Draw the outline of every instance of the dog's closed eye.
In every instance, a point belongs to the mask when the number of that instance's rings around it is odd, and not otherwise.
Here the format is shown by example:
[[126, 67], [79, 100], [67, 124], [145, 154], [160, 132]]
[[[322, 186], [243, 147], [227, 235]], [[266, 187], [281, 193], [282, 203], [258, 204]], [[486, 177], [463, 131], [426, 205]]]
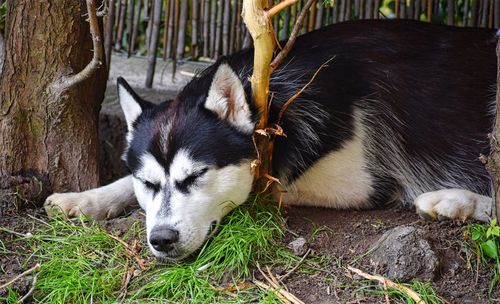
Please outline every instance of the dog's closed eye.
[[148, 189], [153, 190], [154, 194], [156, 194], [160, 189], [160, 184], [158, 183], [154, 183], [147, 181], [143, 181], [144, 184]]
[[183, 180], [181, 181], [176, 181], [175, 184], [178, 190], [184, 193], [188, 192], [189, 185], [190, 187], [197, 179], [205, 174], [208, 170], [208, 168], [204, 168], [200, 170], [199, 170], [188, 176]]

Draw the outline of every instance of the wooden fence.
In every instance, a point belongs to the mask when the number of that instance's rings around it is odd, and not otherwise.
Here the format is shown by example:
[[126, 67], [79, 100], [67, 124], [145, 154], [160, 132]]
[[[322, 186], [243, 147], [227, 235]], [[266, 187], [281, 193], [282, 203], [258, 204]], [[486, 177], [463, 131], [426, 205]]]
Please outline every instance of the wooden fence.
[[[197, 60], [216, 59], [221, 55], [226, 55], [250, 46], [252, 42], [240, 16], [241, 12], [242, 0], [104, 0], [107, 7], [107, 14], [105, 20], [105, 41], [106, 57], [109, 62], [112, 51], [125, 53], [127, 56], [136, 55], [148, 56], [149, 64], [146, 86], [150, 88], [157, 57], [175, 61], [189, 59]], [[329, 24], [350, 20], [388, 18], [405, 18], [461, 26], [474, 26], [494, 28], [500, 28], [500, 0], [341, 0], [327, 1], [320, 0], [312, 7], [303, 26], [302, 34]], [[279, 39], [287, 39], [293, 25], [305, 2], [301, 0], [295, 5], [286, 9], [273, 19], [274, 28]]]

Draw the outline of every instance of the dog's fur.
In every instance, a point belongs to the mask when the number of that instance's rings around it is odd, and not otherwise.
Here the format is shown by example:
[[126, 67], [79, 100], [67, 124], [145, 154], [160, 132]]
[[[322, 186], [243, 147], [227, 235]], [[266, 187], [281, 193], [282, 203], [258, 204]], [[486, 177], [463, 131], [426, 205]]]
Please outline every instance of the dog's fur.
[[[279, 124], [288, 136], [276, 138], [272, 170], [287, 190], [284, 196], [285, 203], [338, 208], [365, 208], [397, 202], [414, 203], [421, 216], [488, 220], [491, 206], [489, 177], [478, 156], [489, 152], [488, 135], [494, 120], [494, 87], [496, 74], [495, 33], [491, 30], [449, 27], [409, 21], [358, 21], [329, 26], [300, 37], [285, 61], [272, 75], [270, 88], [272, 99], [270, 122], [278, 123], [278, 112], [289, 98], [304, 86], [323, 63], [331, 60], [307, 89], [290, 105]], [[249, 97], [251, 93], [249, 78], [252, 71], [253, 50], [246, 50], [218, 61], [192, 80], [174, 100], [154, 106], [138, 97], [122, 78], [118, 82], [119, 96], [129, 130], [124, 158], [132, 174], [110, 185], [80, 193], [55, 194], [47, 199], [46, 206], [58, 206], [68, 217], [84, 213], [96, 218], [108, 218], [116, 216], [133, 203], [135, 196], [146, 213], [148, 237], [154, 254], [159, 257], [182, 258], [199, 248], [225, 214], [246, 200], [252, 188], [251, 161], [256, 157], [252, 139], [255, 124], [259, 115]], [[157, 238], [166, 242], [163, 247], [155, 243]]]

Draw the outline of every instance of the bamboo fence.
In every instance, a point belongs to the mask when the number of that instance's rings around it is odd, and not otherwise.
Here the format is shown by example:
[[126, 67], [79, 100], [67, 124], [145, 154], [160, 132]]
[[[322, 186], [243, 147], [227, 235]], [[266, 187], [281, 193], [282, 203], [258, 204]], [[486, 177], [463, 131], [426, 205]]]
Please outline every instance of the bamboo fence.
[[[157, 58], [174, 61], [193, 60], [216, 60], [219, 56], [226, 55], [251, 46], [252, 40], [241, 19], [242, 0], [103, 0], [107, 11], [104, 28], [104, 36], [107, 63], [111, 61], [111, 52], [119, 52], [127, 55], [148, 56], [148, 73], [146, 87], [151, 86]], [[302, 34], [327, 25], [350, 20], [369, 19], [389, 19], [394, 18], [411, 19], [457, 26], [500, 28], [500, 0], [339, 0], [329, 1], [319, 0], [311, 9], [301, 30]], [[278, 39], [286, 41], [294, 23], [306, 1], [299, 0], [297, 4], [288, 8], [275, 17], [273, 23]]]

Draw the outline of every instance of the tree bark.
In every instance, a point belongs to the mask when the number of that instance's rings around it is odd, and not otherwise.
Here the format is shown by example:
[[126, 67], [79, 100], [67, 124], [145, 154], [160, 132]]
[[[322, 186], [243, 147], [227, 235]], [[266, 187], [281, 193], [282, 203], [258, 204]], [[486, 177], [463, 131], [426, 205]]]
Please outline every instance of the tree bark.
[[100, 105], [103, 98], [106, 84], [106, 71], [104, 67], [99, 68], [87, 79], [58, 94], [53, 94], [49, 88], [84, 69], [93, 57], [93, 46], [89, 26], [85, 1], [59, 0], [34, 1], [24, 0], [22, 1], [9, 1], [7, 5], [5, 64], [0, 80], [0, 201], [10, 206], [14, 204], [41, 203], [49, 192], [79, 191], [96, 187], [99, 181], [97, 124]]
[[498, 219], [500, 219], [500, 141], [500, 93], [500, 37], [498, 38], [496, 51], [497, 53], [497, 81], [496, 104], [496, 116], [495, 125], [491, 134], [490, 142], [491, 146], [491, 150], [486, 166], [492, 178], [492, 195], [493, 201], [491, 214]]

